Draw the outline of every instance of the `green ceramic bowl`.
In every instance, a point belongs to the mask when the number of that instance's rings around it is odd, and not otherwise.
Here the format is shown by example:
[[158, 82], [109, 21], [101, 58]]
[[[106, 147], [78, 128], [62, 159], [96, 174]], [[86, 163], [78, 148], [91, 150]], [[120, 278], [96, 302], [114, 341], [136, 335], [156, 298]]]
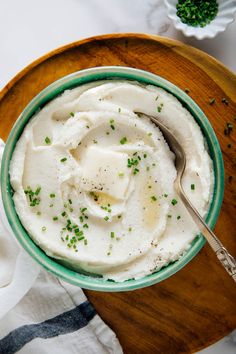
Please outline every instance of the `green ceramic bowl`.
[[201, 236], [197, 236], [192, 243], [190, 248], [180, 259], [156, 272], [137, 280], [132, 279], [124, 282], [117, 282], [106, 280], [100, 277], [86, 275], [72, 270], [46, 255], [32, 240], [22, 225], [15, 210], [12, 198], [12, 190], [9, 179], [9, 165], [16, 144], [24, 128], [35, 112], [64, 91], [89, 82], [101, 80], [108, 80], [123, 79], [134, 80], [146, 84], [150, 84], [161, 87], [172, 94], [187, 108], [201, 128], [206, 139], [211, 157], [214, 163], [215, 182], [213, 199], [207, 217], [207, 222], [210, 227], [214, 227], [218, 217], [222, 203], [224, 186], [224, 171], [221, 150], [218, 141], [212, 128], [208, 120], [202, 111], [190, 97], [176, 86], [164, 79], [148, 72], [126, 67], [99, 67], [80, 71], [67, 76], [53, 83], [36, 96], [27, 106], [21, 114], [13, 127], [6, 144], [2, 161], [1, 178], [1, 186], [4, 209], [11, 228], [14, 234], [22, 246], [29, 254], [34, 259], [48, 271], [61, 278], [73, 284], [83, 288], [104, 291], [128, 291], [152, 285], [161, 281], [169, 277], [174, 274], [187, 264], [199, 251], [203, 246], [206, 240]]

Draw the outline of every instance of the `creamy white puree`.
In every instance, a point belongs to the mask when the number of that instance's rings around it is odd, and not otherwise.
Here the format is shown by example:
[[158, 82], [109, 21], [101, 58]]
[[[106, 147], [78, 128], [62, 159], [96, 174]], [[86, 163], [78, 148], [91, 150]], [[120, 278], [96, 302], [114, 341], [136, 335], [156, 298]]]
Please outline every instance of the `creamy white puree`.
[[[190, 114], [175, 97], [160, 88], [122, 81], [98, 82], [66, 91], [48, 104], [27, 124], [15, 148], [10, 167], [10, 177], [14, 192], [13, 197], [16, 209], [22, 223], [34, 241], [50, 256], [64, 261], [74, 268], [102, 275], [106, 278], [122, 281], [132, 278], [140, 278], [157, 270], [180, 257], [190, 246], [191, 242], [199, 232], [175, 192], [174, 183], [176, 173], [174, 158], [159, 129], [146, 118], [135, 115], [134, 110], [155, 116], [166, 124], [183, 145], [187, 156], [187, 166], [183, 181], [184, 190], [201, 215], [205, 216], [208, 210], [214, 182], [211, 161], [200, 129]], [[30, 206], [29, 193], [25, 195], [28, 185], [34, 193], [39, 186], [38, 194], [32, 196], [33, 206]]]

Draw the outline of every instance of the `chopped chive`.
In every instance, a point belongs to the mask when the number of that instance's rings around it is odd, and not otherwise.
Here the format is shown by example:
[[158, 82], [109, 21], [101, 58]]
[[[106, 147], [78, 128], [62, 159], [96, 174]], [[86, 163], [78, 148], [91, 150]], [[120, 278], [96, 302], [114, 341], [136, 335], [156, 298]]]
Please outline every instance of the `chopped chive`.
[[146, 158], [147, 156], [146, 152], [145, 154], [144, 152], [143, 157]]
[[168, 196], [168, 194], [165, 193], [164, 196], [166, 199]]
[[162, 103], [157, 107], [157, 111], [160, 113], [161, 112], [163, 107], [163, 103]]
[[109, 219], [108, 215], [107, 217], [106, 215], [104, 218], [105, 221], [108, 221]]
[[191, 184], [191, 190], [195, 190], [195, 184]]
[[65, 157], [61, 159], [60, 162], [64, 162], [68, 159]]
[[40, 191], [41, 191], [41, 187], [37, 187], [36, 192], [35, 190], [35, 195], [39, 195]]
[[115, 237], [115, 233], [113, 232], [110, 233], [111, 238], [114, 238]]
[[173, 205], [175, 205], [179, 202], [175, 199], [172, 199], [171, 204]]
[[153, 201], [157, 201], [157, 197], [153, 195], [152, 197], [151, 195], [151, 200]]
[[217, 0], [207, 0], [209, 1], [201, 0], [179, 0], [176, 5], [177, 15], [183, 23], [193, 27], [203, 27], [210, 23], [216, 16], [218, 12], [218, 4]]
[[124, 137], [120, 140], [120, 144], [124, 145], [127, 141], [127, 139], [128, 138]]
[[211, 98], [209, 101], [209, 104], [212, 105], [215, 103], [215, 98]]
[[78, 241], [84, 240], [86, 238], [83, 236], [79, 236], [78, 239]]
[[89, 227], [87, 223], [83, 225], [83, 228], [89, 228]]
[[50, 196], [50, 198], [55, 198], [56, 194], [55, 196], [55, 193], [51, 193]]
[[226, 136], [230, 136], [230, 135], [233, 130], [233, 124], [228, 122], [226, 124], [226, 128], [224, 129], [224, 133]]
[[72, 200], [70, 199], [68, 199], [69, 204], [72, 204]]
[[64, 217], [67, 216], [67, 213], [65, 211], [60, 214]]
[[58, 217], [56, 215], [54, 218], [53, 216], [53, 221], [57, 221], [58, 219]]
[[177, 219], [178, 221], [181, 217], [179, 214], [177, 217]]
[[225, 98], [222, 98], [222, 103], [226, 104], [224, 105], [229, 105], [229, 101]]
[[83, 213], [87, 210], [86, 206], [85, 208], [80, 208], [81, 213]]
[[120, 172], [118, 173], [119, 177], [123, 177], [124, 176], [124, 172]]
[[130, 233], [132, 231], [132, 227], [129, 227], [128, 230]]
[[133, 172], [134, 176], [135, 175], [139, 172], [139, 169], [135, 168]]
[[118, 108], [118, 113], [121, 113], [121, 108]]
[[74, 115], [74, 112], [70, 112], [70, 116], [73, 117], [74, 117], [75, 113]]
[[48, 145], [52, 144], [51, 143], [51, 139], [47, 136], [46, 138], [45, 136], [45, 143]]

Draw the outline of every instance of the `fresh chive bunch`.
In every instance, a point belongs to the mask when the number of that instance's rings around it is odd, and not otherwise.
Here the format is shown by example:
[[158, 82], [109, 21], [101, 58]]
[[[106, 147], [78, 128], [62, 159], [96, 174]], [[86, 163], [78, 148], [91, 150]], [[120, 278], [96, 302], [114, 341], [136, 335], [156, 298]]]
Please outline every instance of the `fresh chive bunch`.
[[176, 6], [177, 11], [177, 15], [181, 20], [184, 23], [191, 26], [196, 27], [198, 26], [203, 27], [210, 23], [216, 16], [218, 11], [218, 4], [216, 0], [179, 0]]

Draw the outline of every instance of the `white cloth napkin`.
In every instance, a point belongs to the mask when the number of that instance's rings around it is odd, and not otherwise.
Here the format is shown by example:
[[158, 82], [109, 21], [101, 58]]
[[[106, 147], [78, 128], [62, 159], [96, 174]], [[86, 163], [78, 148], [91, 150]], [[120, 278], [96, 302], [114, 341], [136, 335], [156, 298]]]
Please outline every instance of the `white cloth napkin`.
[[[107, 353], [122, 354], [122, 349], [114, 333], [102, 320], [88, 301], [80, 288], [69, 284], [44, 271], [18, 244], [8, 224], [1, 201], [0, 210], [0, 354], [11, 354], [15, 353], [26, 354], [67, 354], [103, 354]], [[5, 144], [0, 139], [0, 162]]]

